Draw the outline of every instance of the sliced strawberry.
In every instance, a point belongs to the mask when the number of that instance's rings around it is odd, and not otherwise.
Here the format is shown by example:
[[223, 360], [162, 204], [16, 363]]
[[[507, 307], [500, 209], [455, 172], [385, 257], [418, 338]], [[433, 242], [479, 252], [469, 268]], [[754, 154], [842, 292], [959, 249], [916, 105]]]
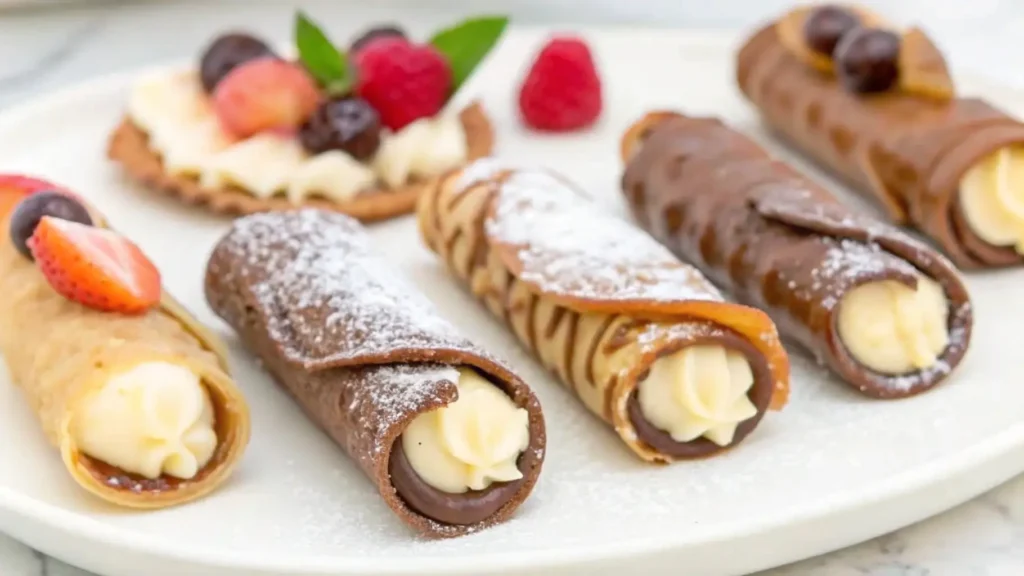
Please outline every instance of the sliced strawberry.
[[12, 174], [0, 174], [0, 220], [6, 217], [20, 201], [29, 195], [46, 190], [52, 190], [69, 194], [71, 193], [62, 187], [42, 179], [26, 175]]
[[131, 314], [142, 313], [157, 304], [161, 297], [161, 278], [158, 270], [136, 245], [115, 232], [47, 216], [42, 219], [28, 244], [39, 268], [55, 291], [68, 299], [98, 310]]

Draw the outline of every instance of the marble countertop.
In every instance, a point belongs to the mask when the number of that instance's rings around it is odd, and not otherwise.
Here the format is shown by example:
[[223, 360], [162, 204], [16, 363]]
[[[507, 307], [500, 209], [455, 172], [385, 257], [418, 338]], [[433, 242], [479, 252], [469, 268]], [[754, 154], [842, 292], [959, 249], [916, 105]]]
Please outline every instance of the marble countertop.
[[[399, 8], [404, 12], [403, 20], [425, 30], [460, 14], [495, 8], [513, 12], [518, 21], [580, 23], [579, 15], [585, 11], [588, 23], [648, 23], [687, 26], [741, 27], [789, 4], [791, 0], [724, 0], [711, 3], [686, 3], [675, 0], [648, 0], [625, 3], [614, 0], [514, 0], [377, 0], [373, 3], [336, 1], [280, 2], [275, 0], [203, 2], [115, 2], [91, 0], [33, 9], [0, 11], [0, 109], [31, 99], [33, 95], [60, 88], [99, 74], [137, 67], [191, 54], [219, 29], [242, 24], [274, 38], [296, 4], [302, 4], [341, 33], [351, 33], [359, 22], [385, 18]], [[1009, 576], [1024, 573], [1024, 478], [1019, 478], [991, 492], [935, 518], [851, 548], [757, 575], [762, 576]], [[954, 55], [954, 64], [1024, 88], [1024, 66], [1019, 66], [1024, 40], [1018, 32], [1024, 28], [1024, 3], [995, 0], [877, 0], [899, 17], [927, 13], [929, 26]], [[4, 576], [89, 576], [0, 535], [0, 573]], [[350, 18], [353, 9], [360, 17]]]

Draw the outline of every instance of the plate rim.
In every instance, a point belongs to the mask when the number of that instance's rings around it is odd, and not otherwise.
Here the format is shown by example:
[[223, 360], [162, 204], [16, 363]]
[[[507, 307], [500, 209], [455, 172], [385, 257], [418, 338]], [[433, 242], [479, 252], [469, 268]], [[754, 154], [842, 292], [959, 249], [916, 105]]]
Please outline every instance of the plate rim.
[[[524, 555], [511, 552], [472, 553], [455, 556], [350, 557], [316, 555], [285, 559], [271, 555], [257, 556], [238, 551], [221, 551], [211, 548], [181, 548], [152, 537], [117, 528], [96, 519], [30, 497], [0, 484], [0, 512], [7, 512], [95, 543], [123, 549], [138, 554], [221, 569], [244, 570], [264, 574], [348, 574], [359, 575], [440, 573], [466, 575], [498, 570], [555, 569], [604, 562], [611, 562], [753, 537], [834, 517], [849, 516], [864, 508], [881, 505], [930, 488], [936, 488], [1018, 449], [1024, 450], [1024, 422], [1019, 422], [1002, 431], [957, 452], [877, 482], [775, 516], [724, 525], [690, 538], [672, 538], [672, 532], [657, 540], [641, 539], [600, 546], [576, 545], [550, 550], [536, 550]], [[54, 91], [26, 96], [31, 100], [0, 109], [0, 133], [25, 122], [25, 118], [84, 99], [104, 97], [129, 85], [132, 79], [189, 64], [185, 59], [160, 64], [105, 73]], [[731, 49], [748, 34], [744, 31], [613, 25], [574, 27], [583, 36], [616, 34], [671, 35], [675, 41], [709, 50]], [[918, 519], [885, 528], [892, 531], [951, 508], [987, 491], [1024, 470], [1024, 459], [1008, 475], [1005, 471], [945, 503], [916, 514]], [[954, 74], [1006, 99], [1019, 101], [1024, 107], [1024, 91], [977, 74], [961, 72], [958, 68]], [[841, 545], [803, 551], [786, 562], [823, 554], [857, 542], [852, 540]], [[548, 26], [517, 26], [509, 32], [520, 33], [554, 29]], [[871, 537], [884, 533], [876, 530]]]

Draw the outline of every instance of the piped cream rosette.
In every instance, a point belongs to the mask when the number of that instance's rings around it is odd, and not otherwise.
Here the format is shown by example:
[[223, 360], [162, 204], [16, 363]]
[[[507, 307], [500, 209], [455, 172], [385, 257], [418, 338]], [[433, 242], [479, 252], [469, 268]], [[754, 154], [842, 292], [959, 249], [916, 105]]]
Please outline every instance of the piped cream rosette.
[[[22, 391], [50, 442], [60, 450], [67, 471], [80, 486], [110, 503], [130, 508], [147, 509], [169, 507], [197, 499], [215, 490], [227, 479], [240, 460], [250, 437], [250, 418], [246, 402], [230, 375], [224, 345], [165, 292], [159, 306], [137, 316], [97, 311], [71, 301], [55, 292], [33, 263], [18, 253], [5, 233], [0, 245], [0, 348], [14, 384]], [[106, 226], [96, 211], [91, 209], [94, 222]]]

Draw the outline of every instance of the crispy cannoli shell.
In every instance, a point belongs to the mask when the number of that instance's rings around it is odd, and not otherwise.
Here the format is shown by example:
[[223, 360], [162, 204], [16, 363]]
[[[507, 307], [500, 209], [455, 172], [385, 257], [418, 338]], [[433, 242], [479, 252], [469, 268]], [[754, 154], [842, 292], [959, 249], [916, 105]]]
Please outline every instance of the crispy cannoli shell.
[[[788, 396], [789, 363], [771, 321], [761, 311], [726, 302], [695, 270], [671, 257], [660, 261], [638, 262], [621, 272], [642, 285], [646, 278], [671, 277], [680, 283], [670, 285], [671, 298], [651, 298], [642, 286], [637, 291], [622, 291], [604, 282], [609, 278], [603, 269], [589, 274], [579, 253], [551, 251], [542, 246], [513, 245], [488, 230], [512, 221], [531, 210], [554, 210], [568, 219], [578, 218], [572, 202], [542, 208], [527, 202], [510, 211], [495, 212], [505, 182], [519, 173], [496, 166], [490, 171], [486, 161], [448, 175], [422, 197], [418, 209], [419, 227], [426, 244], [445, 261], [450, 271], [499, 318], [503, 319], [528, 349], [569, 388], [590, 411], [613, 426], [623, 441], [642, 459], [659, 464], [691, 456], [666, 454], [640, 438], [628, 412], [637, 386], [657, 358], [698, 341], [715, 340], [724, 333], [751, 343], [766, 367], [765, 386], [755, 400], [759, 419], [767, 408], [781, 409]], [[557, 181], [557, 176], [538, 184], [537, 201], [546, 202], [543, 186]], [[734, 445], [757, 424], [756, 419], [738, 430]], [[705, 457], [718, 450], [699, 453]]]
[[[67, 471], [79, 485], [108, 502], [129, 508], [150, 509], [169, 507], [198, 499], [217, 489], [236, 467], [250, 438], [250, 418], [246, 402], [230, 375], [223, 344], [165, 292], [161, 306], [140, 315], [125, 315], [96, 311], [66, 299], [52, 289], [35, 265], [17, 252], [6, 233], [0, 241], [0, 346], [13, 383], [21, 390], [36, 415], [50, 443], [59, 448]], [[126, 472], [81, 453], [71, 434], [71, 423], [78, 404], [91, 392], [103, 386], [110, 376], [146, 361], [165, 361], [185, 366], [200, 375], [213, 403], [218, 446], [210, 462], [193, 478], [186, 480], [165, 476], [152, 480]], [[7, 215], [2, 226], [7, 229]]]
[[[936, 250], [883, 223], [849, 209], [824, 188], [771, 156], [752, 140], [717, 120], [655, 111], [638, 120], [623, 136], [622, 153], [626, 168], [622, 188], [636, 218], [646, 230], [676, 254], [700, 267], [702, 271], [742, 302], [767, 310], [787, 338], [796, 341], [860, 392], [872, 397], [899, 398], [923, 392], [945, 380], [961, 361], [971, 340], [972, 314], [969, 296], [955, 267]], [[846, 292], [866, 282], [892, 280], [916, 287], [918, 272], [942, 285], [949, 303], [949, 344], [931, 369], [898, 375], [875, 373], [853, 358], [839, 338], [836, 319], [839, 305]]]
[[856, 94], [844, 89], [833, 76], [816, 71], [799, 60], [786, 48], [774, 23], [757, 31], [739, 50], [737, 65], [737, 81], [743, 93], [756, 107], [769, 126], [812, 159], [848, 180], [859, 191], [881, 204], [895, 223], [914, 226], [935, 242], [959, 268], [992, 268], [1019, 265], [1024, 258], [1011, 247], [996, 247], [980, 239], [967, 225], [958, 201], [960, 180], [975, 163], [1005, 146], [1024, 143], [1024, 124], [986, 102], [975, 98], [954, 98], [948, 102], [901, 92], [870, 95]]
[[[540, 404], [525, 382], [498, 360], [478, 348], [437, 315], [435, 309], [389, 269], [383, 257], [371, 254], [364, 230], [351, 218], [323, 211], [305, 210], [297, 212], [259, 215], [241, 219], [217, 245], [208, 264], [205, 284], [207, 299], [214, 311], [229, 323], [313, 421], [337, 442], [376, 486], [384, 502], [406, 524], [429, 538], [446, 538], [464, 535], [506, 521], [529, 496], [541, 472], [547, 438]], [[417, 416], [453, 403], [458, 397], [458, 386], [438, 368], [470, 367], [504, 390], [515, 404], [529, 412], [530, 443], [517, 462], [523, 475], [495, 513], [473, 523], [443, 523], [421, 513], [403, 498], [389, 470], [396, 440]]]

